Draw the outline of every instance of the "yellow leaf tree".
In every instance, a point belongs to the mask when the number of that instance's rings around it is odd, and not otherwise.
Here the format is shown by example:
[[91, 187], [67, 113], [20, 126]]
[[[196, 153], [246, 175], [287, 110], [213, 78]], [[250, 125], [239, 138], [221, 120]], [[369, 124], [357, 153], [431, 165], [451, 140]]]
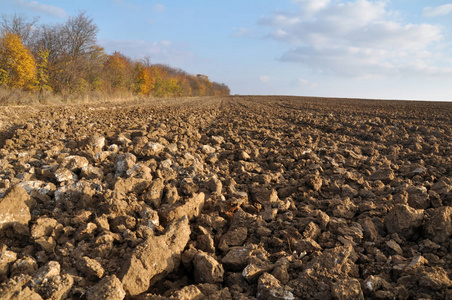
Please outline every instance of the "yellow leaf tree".
[[52, 89], [49, 83], [48, 64], [48, 60], [49, 52], [50, 51], [42, 49], [38, 51], [37, 55], [38, 59], [36, 77], [36, 87], [40, 92], [47, 91], [52, 91]]
[[154, 88], [154, 84], [153, 79], [151, 76], [151, 69], [140, 64], [138, 64], [135, 71], [136, 72], [135, 87], [135, 93], [136, 93], [140, 95], [149, 95], [150, 91]]
[[27, 48], [23, 44], [20, 37], [12, 33], [5, 33], [0, 40], [0, 84], [6, 85], [7, 87], [14, 88], [32, 88], [32, 86], [36, 81], [36, 71], [37, 67], [35, 59]]
[[111, 86], [112, 90], [121, 91], [127, 90], [129, 87], [129, 69], [130, 65], [125, 56], [124, 56], [118, 52], [114, 52], [114, 54], [109, 56], [105, 62], [104, 67], [104, 72]]

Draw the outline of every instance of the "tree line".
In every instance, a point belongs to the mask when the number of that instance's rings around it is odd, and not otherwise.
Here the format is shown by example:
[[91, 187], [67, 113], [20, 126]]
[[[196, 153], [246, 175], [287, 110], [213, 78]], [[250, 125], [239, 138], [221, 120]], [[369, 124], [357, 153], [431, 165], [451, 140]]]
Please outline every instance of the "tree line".
[[0, 86], [40, 92], [50, 91], [64, 95], [82, 94], [92, 92], [99, 92], [110, 95], [130, 93], [147, 96], [162, 97], [229, 95], [230, 91], [227, 85], [210, 81], [206, 74], [191, 75], [182, 70], [159, 64], [151, 64], [149, 56], [140, 60], [132, 59], [118, 52], [107, 54], [97, 43], [97, 35], [99, 28], [85, 12], [81, 12], [77, 16], [69, 17], [65, 23], [49, 25], [39, 25], [37, 18], [28, 18], [17, 14], [12, 16], [4, 15], [0, 18]]

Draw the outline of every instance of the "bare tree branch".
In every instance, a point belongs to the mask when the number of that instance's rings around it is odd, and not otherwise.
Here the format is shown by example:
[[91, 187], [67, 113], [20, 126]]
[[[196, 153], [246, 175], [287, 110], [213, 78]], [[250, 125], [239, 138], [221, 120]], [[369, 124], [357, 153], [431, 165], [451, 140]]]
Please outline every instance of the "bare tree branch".
[[39, 20], [39, 17], [35, 17], [31, 19], [22, 15], [17, 14], [11, 15], [7, 15], [3, 14], [0, 18], [0, 30], [2, 34], [11, 33], [21, 37], [23, 44], [29, 47], [33, 42], [33, 38], [36, 31], [36, 25]]

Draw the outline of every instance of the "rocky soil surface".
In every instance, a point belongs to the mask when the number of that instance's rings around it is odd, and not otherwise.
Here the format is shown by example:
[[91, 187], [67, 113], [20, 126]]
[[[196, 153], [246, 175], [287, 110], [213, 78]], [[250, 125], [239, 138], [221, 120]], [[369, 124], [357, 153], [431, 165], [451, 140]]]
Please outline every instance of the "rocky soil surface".
[[337, 299], [452, 299], [452, 103], [371, 101], [282, 97], [226, 97], [158, 100], [146, 102], [49, 107], [1, 108], [0, 154], [0, 299]]

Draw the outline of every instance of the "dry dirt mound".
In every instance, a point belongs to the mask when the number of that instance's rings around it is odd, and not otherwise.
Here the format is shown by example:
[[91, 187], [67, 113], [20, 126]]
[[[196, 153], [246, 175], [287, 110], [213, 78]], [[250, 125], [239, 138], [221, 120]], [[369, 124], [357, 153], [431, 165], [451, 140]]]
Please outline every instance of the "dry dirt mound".
[[41, 107], [8, 119], [8, 126], [0, 129], [0, 299], [359, 299], [452, 299], [452, 104], [282, 97], [225, 97], [159, 100], [151, 102], [85, 106]]

